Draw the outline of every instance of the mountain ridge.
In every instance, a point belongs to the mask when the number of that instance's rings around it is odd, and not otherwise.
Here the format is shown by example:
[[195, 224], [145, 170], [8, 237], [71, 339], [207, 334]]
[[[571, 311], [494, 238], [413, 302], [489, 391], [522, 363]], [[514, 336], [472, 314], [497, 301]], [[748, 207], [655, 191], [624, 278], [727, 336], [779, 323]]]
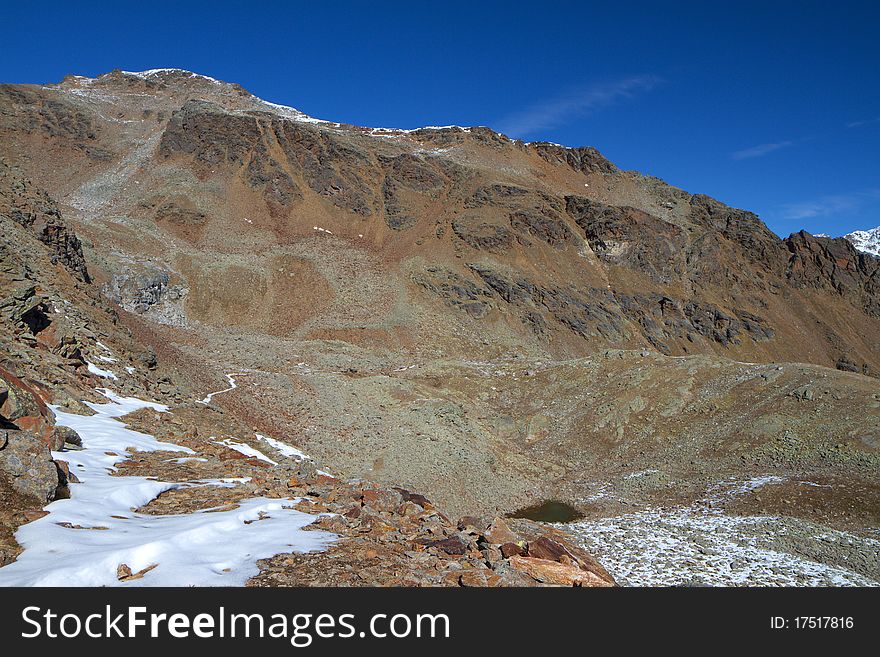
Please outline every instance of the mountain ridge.
[[[0, 85], [0, 154], [49, 195], [80, 241], [90, 277], [89, 294], [117, 316], [119, 336], [100, 340], [122, 352], [123, 339], [152, 350], [158, 372], [141, 381], [113, 366], [122, 393], [149, 395], [191, 419], [200, 436], [219, 434], [197, 403], [235, 377], [238, 386], [212, 399], [236, 441], [250, 433], [285, 438], [339, 475], [422, 491], [454, 513], [502, 514], [541, 500], [560, 499], [595, 517], [630, 511], [630, 505], [696, 504], [716, 483], [778, 472], [781, 492], [753, 505], [775, 514], [803, 480], [821, 483], [796, 513], [824, 523], [866, 527], [876, 506], [877, 373], [880, 369], [879, 260], [856, 251], [848, 241], [797, 233], [780, 240], [755, 215], [637, 173], [622, 171], [593, 148], [517, 142], [485, 128], [372, 129], [320, 121], [268, 106], [237, 86], [168, 71], [141, 76], [119, 72], [52, 85]], [[37, 380], [85, 381], [85, 362], [56, 362], [59, 373], [42, 372], [21, 324], [9, 360]], [[80, 328], [81, 352], [103, 353]], [[63, 274], [41, 263], [46, 285]], [[33, 340], [50, 343], [43, 329]]]

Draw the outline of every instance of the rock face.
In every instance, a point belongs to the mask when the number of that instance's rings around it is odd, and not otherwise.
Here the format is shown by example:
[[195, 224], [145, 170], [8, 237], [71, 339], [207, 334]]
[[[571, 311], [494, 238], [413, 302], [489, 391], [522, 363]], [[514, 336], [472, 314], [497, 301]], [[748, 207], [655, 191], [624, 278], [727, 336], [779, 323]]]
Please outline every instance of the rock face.
[[71, 272], [85, 282], [90, 281], [80, 241], [64, 221], [56, 204], [46, 192], [37, 188], [28, 180], [23, 177], [5, 160], [0, 160], [0, 213], [5, 215], [34, 232], [40, 241], [51, 249], [53, 262], [59, 262]]
[[[875, 372], [880, 365], [877, 345], [861, 337], [878, 331], [876, 261], [861, 258], [844, 240], [827, 240], [800, 234], [781, 241], [754, 214], [618, 169], [593, 148], [571, 148], [542, 143], [522, 144], [484, 128], [373, 130], [313, 120], [302, 113], [264, 102], [239, 87], [176, 71], [130, 74], [117, 71], [94, 79], [68, 78], [62, 84], [36, 87], [6, 84], [1, 95], [3, 155], [29, 152], [26, 175], [57, 191], [97, 247], [109, 282], [104, 288], [108, 298], [159, 323], [185, 326], [188, 320], [230, 325], [284, 297], [285, 326], [260, 318], [270, 334], [290, 337], [313, 323], [317, 314], [328, 310], [288, 289], [298, 274], [279, 277], [278, 252], [311, 235], [349, 251], [349, 255], [325, 255], [323, 281], [308, 282], [317, 291], [322, 283], [341, 295], [341, 307], [361, 294], [366, 283], [341, 280], [349, 258], [370, 252], [385, 275], [415, 284], [404, 291], [423, 321], [398, 316], [394, 304], [377, 307], [356, 322], [369, 330], [424, 332], [425, 327], [461, 323], [465, 333], [494, 333], [505, 348], [543, 351], [556, 357], [580, 357], [604, 348], [653, 348], [669, 355], [718, 354], [742, 360], [786, 360], [800, 354], [818, 365], [834, 366], [842, 358]], [[78, 240], [62, 224], [56, 205], [24, 189], [6, 203], [14, 206], [17, 220], [34, 227], [70, 271], [88, 277]], [[125, 228], [101, 227], [87, 220], [96, 209], [125, 217]], [[346, 330], [344, 314], [321, 314], [321, 329]], [[38, 150], [48, 145], [70, 153], [48, 165]], [[245, 264], [229, 257], [243, 246], [258, 254]], [[479, 352], [479, 341], [461, 341], [460, 352]], [[104, 116], [127, 117], [127, 132]], [[206, 304], [204, 293], [209, 286], [216, 303]], [[797, 326], [817, 326], [809, 336]]]

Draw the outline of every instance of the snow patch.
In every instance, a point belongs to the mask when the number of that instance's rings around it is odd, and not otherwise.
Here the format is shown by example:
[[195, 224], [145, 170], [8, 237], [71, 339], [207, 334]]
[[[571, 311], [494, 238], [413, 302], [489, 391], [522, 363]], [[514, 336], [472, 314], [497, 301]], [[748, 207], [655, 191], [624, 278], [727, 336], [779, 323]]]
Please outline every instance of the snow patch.
[[254, 435], [259, 439], [267, 443], [285, 457], [293, 457], [302, 460], [308, 458], [302, 451], [292, 446], [267, 436], [258, 433]]
[[86, 361], [87, 368], [89, 372], [98, 376], [102, 378], [106, 378], [114, 380], [118, 380], [118, 377], [112, 371], [103, 369], [99, 367], [88, 361]]
[[237, 384], [235, 379], [232, 374], [225, 374], [226, 377], [230, 384], [230, 386], [222, 390], [217, 391], [209, 393], [206, 397], [196, 402], [205, 405], [211, 403], [213, 397], [219, 394], [225, 393], [237, 388]]
[[219, 441], [215, 440], [214, 443], [219, 445], [223, 445], [248, 457], [253, 457], [273, 465], [277, 465], [279, 464], [258, 450], [244, 443], [240, 443], [229, 439], [225, 439]]
[[[44, 508], [49, 515], [20, 527], [15, 537], [24, 549], [16, 561], [0, 569], [0, 586], [240, 586], [259, 572], [256, 561], [285, 552], [307, 552], [325, 549], [336, 537], [324, 531], [302, 531], [317, 517], [290, 508], [299, 500], [258, 498], [243, 500], [236, 509], [221, 511], [204, 510], [189, 514], [156, 516], [132, 512], [167, 490], [194, 485], [237, 485], [241, 480], [210, 480], [188, 483], [167, 483], [143, 477], [119, 477], [111, 475], [129, 447], [139, 451], [165, 450], [192, 453], [188, 448], [161, 442], [149, 435], [130, 430], [116, 418], [144, 407], [164, 413], [168, 407], [102, 391], [111, 403], [101, 404], [85, 403], [97, 413], [92, 416], [70, 414], [53, 405], [58, 423], [75, 429], [83, 438], [83, 450], [53, 454], [66, 461], [81, 483], [70, 484], [72, 498], [53, 502]], [[140, 577], [119, 581], [116, 570], [122, 563]]]

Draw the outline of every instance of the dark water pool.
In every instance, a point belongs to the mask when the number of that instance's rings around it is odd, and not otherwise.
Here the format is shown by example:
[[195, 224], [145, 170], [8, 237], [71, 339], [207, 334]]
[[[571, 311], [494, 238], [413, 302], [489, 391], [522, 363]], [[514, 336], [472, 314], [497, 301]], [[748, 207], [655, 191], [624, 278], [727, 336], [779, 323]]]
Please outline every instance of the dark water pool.
[[563, 502], [554, 500], [549, 500], [542, 503], [521, 509], [509, 515], [509, 517], [514, 518], [527, 519], [535, 521], [552, 523], [556, 522], [561, 523], [572, 522], [580, 519], [584, 517], [577, 509]]

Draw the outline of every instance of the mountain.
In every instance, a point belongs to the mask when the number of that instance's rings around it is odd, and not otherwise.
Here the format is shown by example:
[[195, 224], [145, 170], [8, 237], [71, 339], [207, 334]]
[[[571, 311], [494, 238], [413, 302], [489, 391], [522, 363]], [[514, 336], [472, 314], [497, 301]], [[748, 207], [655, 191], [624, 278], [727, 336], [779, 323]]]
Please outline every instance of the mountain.
[[[260, 451], [262, 435], [303, 450], [344, 482], [369, 481], [383, 490], [419, 491], [451, 513], [481, 517], [470, 525], [433, 519], [444, 539], [533, 503], [562, 500], [592, 520], [647, 507], [702, 505], [715, 486], [774, 473], [774, 492], [748, 498], [747, 513], [782, 514], [853, 532], [877, 524], [879, 503], [880, 260], [861, 253], [848, 241], [798, 232], [781, 241], [752, 213], [618, 167], [593, 148], [515, 141], [486, 127], [368, 128], [325, 121], [257, 98], [239, 86], [173, 68], [138, 73], [115, 71], [93, 79], [73, 75], [49, 85], [0, 85], [0, 155], [4, 160], [4, 214], [17, 239], [6, 255], [2, 297], [10, 298], [3, 367], [55, 405], [97, 400], [96, 385], [170, 406], [178, 427], [142, 412], [143, 430], [162, 439], [183, 440], [209, 462], [203, 476], [255, 476], [261, 465], [221, 473], [216, 437]], [[286, 490], [275, 465], [252, 492]], [[353, 492], [327, 482], [324, 494], [340, 501]], [[135, 373], [102, 360], [102, 343]], [[714, 509], [746, 503], [740, 497], [713, 501]], [[389, 496], [395, 513], [413, 500]], [[167, 478], [182, 474], [152, 463]]]
[[862, 231], [855, 231], [844, 236], [845, 239], [852, 243], [856, 250], [861, 252], [880, 257], [880, 227]]

